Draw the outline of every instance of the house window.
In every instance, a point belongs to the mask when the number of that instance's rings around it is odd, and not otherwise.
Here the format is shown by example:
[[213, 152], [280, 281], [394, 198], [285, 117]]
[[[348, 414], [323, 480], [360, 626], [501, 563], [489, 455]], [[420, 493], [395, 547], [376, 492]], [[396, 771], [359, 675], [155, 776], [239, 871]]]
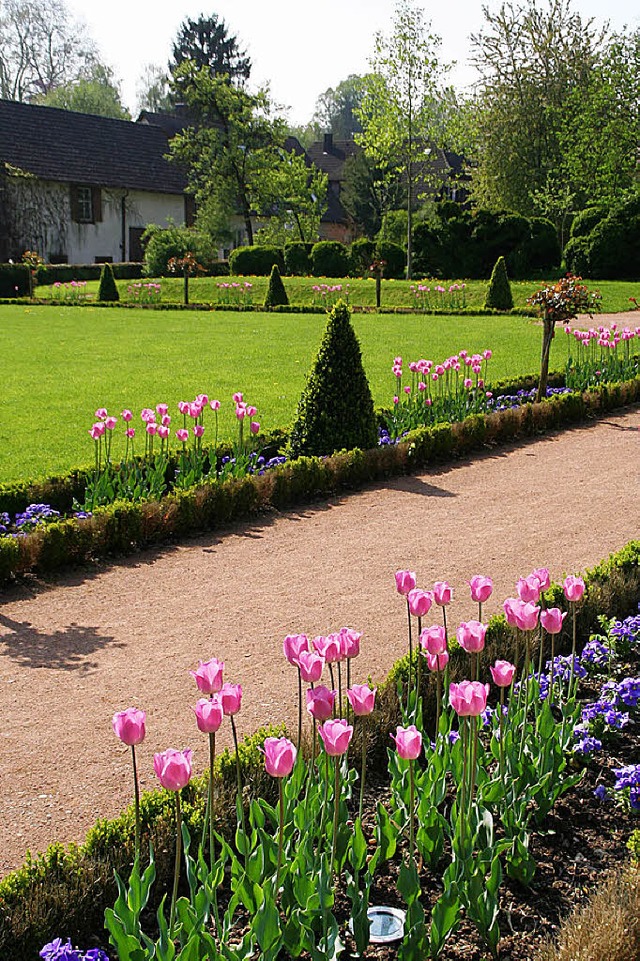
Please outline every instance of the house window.
[[71, 209], [73, 222], [82, 223], [95, 223], [102, 220], [102, 202], [101, 191], [99, 187], [86, 186], [82, 185], [72, 185], [71, 190]]

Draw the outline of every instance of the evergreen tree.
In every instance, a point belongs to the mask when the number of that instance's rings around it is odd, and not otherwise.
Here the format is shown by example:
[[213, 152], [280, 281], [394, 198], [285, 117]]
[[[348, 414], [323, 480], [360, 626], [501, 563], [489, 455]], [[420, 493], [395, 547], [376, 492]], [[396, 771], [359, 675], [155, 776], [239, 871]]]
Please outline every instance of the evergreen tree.
[[289, 304], [287, 293], [277, 264], [273, 264], [270, 276], [268, 288], [264, 304], [265, 307], [272, 307]]
[[97, 301], [119, 301], [119, 293], [116, 285], [111, 263], [105, 263], [102, 267]]
[[485, 301], [484, 308], [491, 308], [503, 311], [513, 310], [514, 304], [510, 284], [508, 277], [505, 258], [501, 255], [496, 262], [493, 269]]
[[340, 299], [331, 310], [321, 345], [298, 406], [297, 416], [290, 438], [290, 452], [292, 456], [309, 455], [323, 456], [342, 449], [370, 449], [377, 445], [377, 429], [372, 396], [362, 363], [360, 346], [351, 324], [351, 311], [347, 304]]

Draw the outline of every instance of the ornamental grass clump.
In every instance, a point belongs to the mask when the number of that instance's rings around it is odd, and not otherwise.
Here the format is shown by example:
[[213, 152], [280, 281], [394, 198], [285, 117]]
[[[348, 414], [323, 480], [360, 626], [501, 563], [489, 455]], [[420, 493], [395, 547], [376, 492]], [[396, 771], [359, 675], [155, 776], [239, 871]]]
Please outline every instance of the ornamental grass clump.
[[351, 324], [351, 310], [344, 301], [338, 301], [331, 310], [321, 345], [298, 406], [297, 416], [290, 435], [289, 450], [292, 457], [331, 455], [334, 451], [373, 448], [377, 446], [378, 435], [372, 395], [362, 362], [360, 346]]

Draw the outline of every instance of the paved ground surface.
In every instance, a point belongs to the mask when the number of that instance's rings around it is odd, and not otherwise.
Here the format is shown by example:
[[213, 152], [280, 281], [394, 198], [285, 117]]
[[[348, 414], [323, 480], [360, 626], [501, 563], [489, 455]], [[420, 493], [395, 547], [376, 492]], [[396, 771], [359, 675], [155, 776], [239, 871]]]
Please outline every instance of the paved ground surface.
[[457, 590], [450, 616], [453, 625], [474, 614], [465, 582], [476, 572], [493, 576], [496, 591], [485, 613], [494, 614], [520, 574], [547, 564], [555, 579], [592, 565], [639, 534], [640, 410], [636, 408], [606, 420], [424, 474], [398, 479], [344, 498], [279, 515], [274, 514], [220, 536], [212, 535], [90, 572], [73, 573], [50, 585], [22, 585], [3, 595], [0, 608], [0, 788], [3, 794], [0, 827], [0, 874], [21, 865], [27, 848], [40, 852], [52, 841], [80, 841], [98, 816], [114, 816], [130, 799], [129, 755], [110, 730], [112, 712], [134, 705], [148, 710], [148, 738], [138, 751], [143, 788], [153, 787], [152, 754], [169, 746], [194, 748], [195, 769], [202, 770], [206, 762], [206, 736], [198, 734], [190, 707], [197, 699], [189, 669], [215, 655], [227, 662], [226, 679], [243, 683], [245, 701], [237, 722], [242, 733], [251, 733], [263, 722], [295, 721], [296, 675], [282, 657], [282, 639], [289, 632], [325, 633], [347, 624], [365, 633], [352, 681], [380, 680], [405, 648], [405, 608], [396, 594], [393, 574], [398, 567], [415, 569], [424, 588], [437, 579], [449, 579]]

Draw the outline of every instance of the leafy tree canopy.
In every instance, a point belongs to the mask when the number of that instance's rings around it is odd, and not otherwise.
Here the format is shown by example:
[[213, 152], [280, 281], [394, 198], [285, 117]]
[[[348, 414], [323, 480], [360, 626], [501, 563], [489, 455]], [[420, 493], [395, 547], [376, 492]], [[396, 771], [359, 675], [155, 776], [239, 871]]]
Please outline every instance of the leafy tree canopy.
[[122, 103], [111, 69], [95, 62], [87, 76], [55, 88], [44, 95], [36, 98], [36, 102], [46, 106], [119, 119], [131, 119], [129, 112]]

